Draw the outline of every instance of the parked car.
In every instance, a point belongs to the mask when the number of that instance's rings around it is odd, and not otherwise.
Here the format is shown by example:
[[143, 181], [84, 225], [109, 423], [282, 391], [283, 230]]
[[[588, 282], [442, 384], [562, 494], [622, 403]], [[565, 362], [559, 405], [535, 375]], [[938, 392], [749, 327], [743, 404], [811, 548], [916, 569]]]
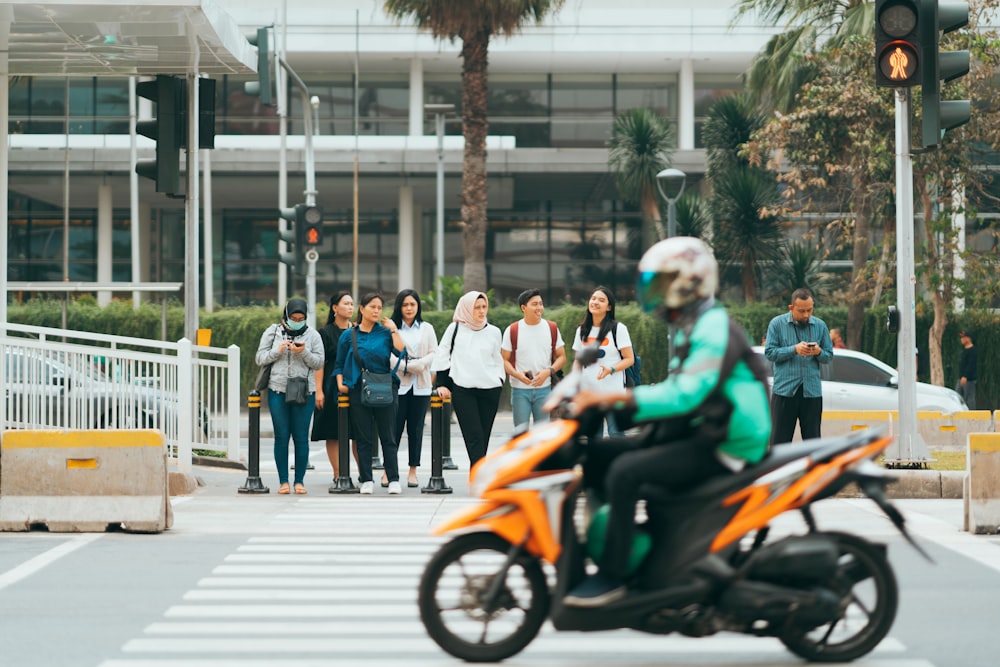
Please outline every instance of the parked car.
[[[897, 410], [899, 397], [898, 390], [898, 373], [894, 368], [865, 353], [844, 349], [834, 349], [834, 356], [830, 364], [821, 364], [821, 373], [824, 410]], [[969, 409], [962, 398], [955, 390], [926, 383], [918, 382], [916, 388], [917, 410], [938, 411], [948, 414]], [[757, 346], [753, 349], [763, 357], [764, 348]]]

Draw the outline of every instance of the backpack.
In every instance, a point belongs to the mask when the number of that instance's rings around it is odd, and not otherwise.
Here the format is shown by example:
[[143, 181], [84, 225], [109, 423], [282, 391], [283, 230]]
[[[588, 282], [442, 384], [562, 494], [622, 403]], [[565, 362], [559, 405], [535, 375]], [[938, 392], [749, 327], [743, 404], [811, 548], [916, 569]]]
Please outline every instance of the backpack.
[[[624, 371], [625, 377], [625, 387], [633, 387], [641, 385], [641, 367], [642, 361], [639, 355], [634, 353], [634, 361], [633, 365]], [[616, 336], [617, 324], [612, 328], [610, 332], [616, 348], [621, 356], [621, 350], [618, 346]]]
[[[518, 326], [520, 319], [510, 326], [510, 331], [511, 353], [509, 361], [511, 366], [515, 367], [518, 342]], [[549, 326], [551, 338], [551, 349], [550, 364], [556, 359], [556, 347], [558, 335], [558, 331], [556, 323], [552, 321], [546, 320]], [[550, 383], [554, 387], [563, 376], [563, 372], [560, 368], [551, 378]]]

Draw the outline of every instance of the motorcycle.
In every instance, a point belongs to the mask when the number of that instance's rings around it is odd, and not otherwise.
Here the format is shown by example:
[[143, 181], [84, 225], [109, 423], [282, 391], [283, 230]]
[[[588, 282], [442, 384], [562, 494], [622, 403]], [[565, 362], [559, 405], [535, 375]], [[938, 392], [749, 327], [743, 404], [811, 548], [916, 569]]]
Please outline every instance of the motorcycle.
[[[668, 500], [649, 488], [638, 510], [627, 597], [597, 608], [568, 607], [561, 601], [599, 562], [606, 512], [584, 481], [581, 466], [601, 415], [591, 411], [575, 416], [566, 412], [580, 379], [576, 370], [559, 383], [563, 417], [518, 435], [476, 464], [470, 474], [470, 490], [483, 501], [448, 518], [433, 531], [436, 535], [456, 535], [433, 555], [420, 578], [418, 600], [421, 621], [429, 635], [445, 652], [469, 662], [499, 662], [525, 649], [548, 618], [557, 631], [595, 631], [628, 628], [648, 633], [705, 637], [723, 631], [778, 638], [793, 654], [815, 662], [848, 662], [870, 653], [889, 632], [897, 612], [898, 588], [885, 546], [845, 532], [820, 530], [810, 507], [853, 483], [880, 508], [912, 546], [930, 560], [906, 530], [903, 516], [884, 493], [891, 478], [873, 461], [893, 440], [877, 429], [774, 447], [763, 461], [731, 476], [716, 478]], [[809, 530], [768, 542], [771, 521], [780, 515], [797, 509]]]

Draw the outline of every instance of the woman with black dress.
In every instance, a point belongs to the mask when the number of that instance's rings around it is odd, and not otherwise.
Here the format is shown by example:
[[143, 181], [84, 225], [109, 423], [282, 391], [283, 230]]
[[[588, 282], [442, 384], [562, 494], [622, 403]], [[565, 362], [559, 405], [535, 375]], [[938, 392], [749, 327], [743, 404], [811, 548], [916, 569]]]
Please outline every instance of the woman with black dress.
[[311, 441], [325, 440], [327, 454], [333, 469], [334, 482], [339, 476], [339, 426], [337, 396], [337, 389], [333, 370], [336, 364], [337, 347], [341, 334], [351, 326], [350, 320], [354, 313], [354, 303], [351, 294], [346, 291], [340, 291], [331, 296], [329, 315], [325, 326], [319, 330], [326, 356], [323, 368], [316, 371], [316, 407], [311, 435]]

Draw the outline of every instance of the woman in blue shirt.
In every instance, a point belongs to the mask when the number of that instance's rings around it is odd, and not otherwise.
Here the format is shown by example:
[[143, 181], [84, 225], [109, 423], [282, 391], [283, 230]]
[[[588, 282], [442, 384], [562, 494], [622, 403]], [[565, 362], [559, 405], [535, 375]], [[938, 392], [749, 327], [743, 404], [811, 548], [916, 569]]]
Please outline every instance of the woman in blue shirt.
[[[350, 431], [355, 435], [358, 447], [358, 463], [361, 481], [360, 494], [373, 495], [374, 487], [372, 476], [372, 449], [375, 443], [371, 425], [374, 421], [381, 442], [385, 471], [389, 481], [388, 494], [401, 494], [397, 462], [398, 443], [395, 438], [396, 401], [385, 407], [374, 408], [363, 405], [361, 399], [361, 369], [355, 356], [355, 337], [357, 355], [363, 368], [373, 373], [390, 373], [390, 358], [393, 353], [400, 354], [406, 347], [395, 323], [389, 318], [382, 318], [383, 300], [379, 294], [370, 293], [361, 297], [357, 326], [344, 332], [339, 339], [336, 365], [334, 371], [339, 391], [350, 396]], [[400, 381], [393, 374], [394, 392]]]

